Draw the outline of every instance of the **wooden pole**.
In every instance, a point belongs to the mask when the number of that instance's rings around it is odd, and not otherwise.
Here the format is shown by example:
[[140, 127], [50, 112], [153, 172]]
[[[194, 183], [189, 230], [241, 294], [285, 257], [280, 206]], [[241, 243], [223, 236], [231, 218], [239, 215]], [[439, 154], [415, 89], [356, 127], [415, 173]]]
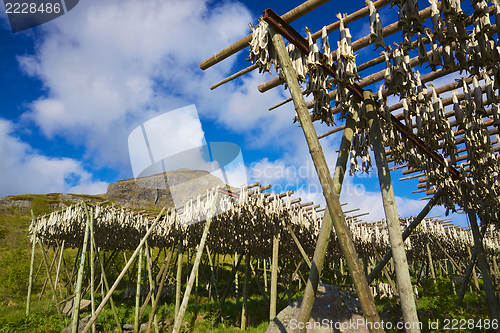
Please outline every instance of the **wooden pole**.
[[[91, 206], [90, 211], [89, 230], [91, 243], [90, 248], [90, 275], [91, 273], [90, 280], [90, 290], [91, 306], [91, 310], [92, 316], [95, 312], [95, 304], [94, 293], [95, 287], [94, 285], [95, 281], [94, 276], [95, 272], [94, 267], [94, 244], [93, 221], [93, 209]], [[95, 333], [96, 331], [95, 321], [92, 326], [92, 332]], [[62, 252], [62, 247], [61, 249], [61, 254]], [[89, 216], [88, 214], [87, 217]]]
[[32, 288], [33, 284], [33, 280], [34, 262], [35, 258], [36, 238], [36, 221], [33, 210], [31, 210], [32, 218], [32, 230], [33, 228], [32, 245], [31, 257], [30, 270], [29, 280], [28, 291], [27, 299], [26, 312], [26, 316], [30, 316], [30, 307]]
[[146, 240], [149, 236], [151, 232], [157, 225], [165, 210], [164, 207], [155, 220], [146, 234], [141, 240], [139, 245], [134, 252], [122, 271], [115, 281], [111, 288], [108, 292], [106, 296], [101, 302], [95, 313], [89, 320], [89, 321], [81, 333], [87, 333], [90, 328], [92, 324], [103, 309], [105, 305], [129, 268], [132, 264]]
[[245, 271], [243, 289], [243, 299], [241, 317], [241, 330], [246, 330], [247, 326], [247, 313], [248, 309], [247, 307], [248, 285], [248, 281], [250, 273], [250, 257], [248, 252], [246, 252], [245, 257]]
[[268, 294], [268, 290], [267, 275], [267, 264], [266, 259], [263, 259], [264, 275], [263, 274], [264, 282], [264, 291], [266, 295]]
[[[200, 69], [205, 70], [216, 64], [231, 55], [247, 47], [252, 38], [252, 34], [250, 34], [245, 37], [222, 50], [209, 58], [205, 60], [200, 63]], [[330, 0], [308, 0], [300, 5], [281, 16], [282, 19], [289, 23], [295, 20], [308, 13], [314, 9], [329, 1]]]
[[[59, 246], [56, 246], [58, 247], [54, 249], [54, 257], [53, 257], [49, 268], [49, 272], [51, 273], [54, 266], [55, 262], [57, 258], [57, 253], [59, 249]], [[48, 277], [46, 277], [40, 293], [39, 299], [38, 300], [40, 301], [44, 292], [45, 289], [48, 282]]]
[[134, 333], [138, 333], [139, 329], [139, 314], [140, 306], [141, 284], [141, 273], [142, 265], [143, 249], [141, 246], [138, 259], [138, 267], [137, 274], [136, 289], [135, 310], [134, 323], [134, 327], [133, 331]]
[[219, 198], [219, 192], [217, 191], [213, 200], [205, 225], [204, 229], [196, 256], [185, 291], [183, 300], [176, 318], [174, 326], [173, 333], [178, 333], [180, 329], [185, 312], [187, 308], [188, 303], [190, 294], [196, 275], [198, 271], [199, 265], [205, 244], [212, 221], [216, 210], [216, 206]]
[[[65, 245], [65, 241], [64, 239], [61, 245], [60, 255], [59, 259], [58, 264], [56, 275], [56, 278], [54, 284], [55, 284], [55, 288], [57, 289], [59, 277], [61, 265], [63, 257], [64, 245]], [[62, 292], [60, 287], [60, 294], [62, 298]]]
[[[148, 245], [147, 240], [145, 244], [146, 250], [146, 259], [148, 275], [149, 285], [149, 290], [151, 295], [153, 295], [151, 299], [151, 304], [153, 307], [154, 303], [154, 295], [153, 292], [154, 288], [154, 284], [152, 272], [152, 265], [150, 253], [150, 248]], [[156, 313], [154, 313], [154, 317], [155, 333], [159, 333], [159, 330], [157, 317]], [[147, 303], [147, 299], [145, 303], [146, 305]], [[142, 318], [142, 315], [138, 316]]]
[[426, 247], [428, 258], [431, 275], [432, 279], [433, 279], [433, 283], [435, 284], [437, 283], [436, 278], [433, 261], [432, 258], [430, 248], [428, 243], [426, 243]]
[[[466, 206], [466, 209], [469, 219], [473, 235], [478, 263], [482, 275], [483, 281], [483, 285], [486, 295], [486, 299], [488, 304], [488, 308], [490, 313], [490, 319], [498, 321], [497, 303], [494, 290], [492, 285], [492, 281], [488, 271], [489, 271], [488, 266], [484, 252], [482, 240], [477, 222], [476, 214], [470, 208]], [[500, 333], [500, 326], [495, 330]]]
[[63, 318], [62, 312], [61, 311], [58, 305], [59, 303], [57, 296], [56, 290], [53, 283], [52, 279], [50, 275], [46, 253], [41, 242], [39, 242], [39, 246], [40, 246], [43, 257], [43, 261], [46, 269], [47, 275], [49, 282], [49, 284], [51, 288], [55, 298], [56, 304], [56, 308], [58, 313], [61, 318]]
[[[168, 255], [165, 248], [165, 258], [161, 268], [157, 275], [156, 280], [156, 284], [160, 283], [160, 279], [162, 278], [164, 270], [166, 275], [168, 272], [168, 270], [175, 246], [176, 240], [170, 251], [169, 250]], [[153, 290], [150, 290], [141, 308], [140, 313], [140, 317], [142, 317], [146, 309], [146, 307], [150, 299], [156, 301], [155, 296], [154, 298]], [[157, 292], [157, 296], [161, 294], [161, 290]]]
[[[277, 52], [278, 58], [294, 102], [295, 108], [298, 116], [321, 184], [328, 208], [325, 213], [324, 221], [321, 228], [314, 254], [310, 273], [298, 318], [299, 324], [308, 322], [314, 301], [320, 274], [322, 269], [332, 226], [332, 218], [342, 251], [347, 260], [365, 318], [372, 323], [380, 321], [370, 288], [363, 273], [359, 260], [344, 217], [338, 195], [335, 190], [334, 182], [331, 176], [311, 119], [294, 70], [284, 44], [283, 39], [278, 33], [271, 31], [273, 44]], [[372, 327], [371, 332], [383, 332]], [[303, 328], [297, 332], [305, 333], [305, 324]]]
[[211, 255], [207, 244], [206, 249], [206, 250], [208, 257], [210, 268], [211, 275], [211, 279], [213, 284], [217, 303], [219, 303], [218, 291], [214, 273], [213, 264], [211, 257]]
[[[236, 270], [234, 279], [235, 287], [235, 301], [237, 307], [239, 304], [239, 287], [238, 274], [238, 270], [237, 272]], [[235, 259], [234, 261], [235, 263], [238, 262], [238, 254], [235, 250]]]
[[182, 252], [183, 252], [182, 241], [182, 237], [179, 241], [178, 245], [177, 266], [176, 285], [176, 289], [175, 310], [175, 317], [177, 318], [179, 311], [181, 302], [182, 274], [182, 261], [183, 257]]
[[368, 121], [369, 131], [377, 166], [379, 182], [381, 190], [388, 231], [395, 267], [396, 277], [404, 319], [406, 323], [411, 323], [411, 327], [405, 330], [409, 333], [414, 333], [421, 332], [417, 324], [419, 322], [416, 307], [408, 264], [402, 236], [400, 223], [388, 165], [382, 138], [382, 134], [373, 96], [371, 91], [368, 90], [363, 93]]
[[291, 227], [289, 222], [287, 221], [285, 221], [287, 229], [292, 237], [294, 241], [299, 249], [299, 250], [307, 264], [310, 269], [311, 267], [311, 262], [306, 253], [295, 234]]
[[278, 264], [279, 244], [279, 240], [280, 236], [279, 231], [275, 223], [275, 228], [273, 236], [273, 249], [271, 266], [271, 283], [270, 306], [270, 312], [269, 320], [272, 321], [276, 317], [277, 297], [277, 291], [278, 269]]
[[72, 327], [72, 333], [78, 333], [79, 318], [79, 314], [81, 297], [81, 288], [82, 284], [85, 265], [85, 261], [88, 241], [90, 228], [90, 218], [87, 206], [83, 201], [83, 206], [85, 210], [86, 216], [86, 226], [82, 248], [80, 259], [80, 263], [77, 280], [75, 292], [75, 297], [73, 301]]

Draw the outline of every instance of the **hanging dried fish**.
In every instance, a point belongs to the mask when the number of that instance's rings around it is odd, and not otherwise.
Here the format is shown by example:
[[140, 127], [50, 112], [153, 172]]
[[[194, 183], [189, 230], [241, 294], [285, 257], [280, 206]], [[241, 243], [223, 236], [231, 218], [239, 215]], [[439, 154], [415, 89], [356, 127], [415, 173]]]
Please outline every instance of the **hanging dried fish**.
[[485, 87], [486, 97], [486, 104], [490, 104], [495, 103], [497, 99], [494, 93], [493, 84], [493, 83], [490, 77], [486, 72], [482, 72], [482, 75], [485, 82], [484, 87]]
[[444, 66], [442, 66], [446, 69], [453, 71], [455, 70], [455, 62], [453, 57], [453, 53], [450, 45], [446, 44], [443, 48], [443, 60]]
[[464, 114], [461, 106], [458, 100], [457, 94], [456, 90], [453, 90], [452, 93], [452, 97], [454, 108], [455, 116], [457, 123], [458, 124], [460, 129], [464, 121]]
[[483, 94], [480, 86], [476, 77], [477, 76], [473, 76], [472, 83], [473, 83], [474, 91], [474, 96], [475, 110], [481, 114], [484, 115], [486, 114], [482, 97]]
[[249, 25], [253, 32], [252, 35], [252, 39], [250, 43], [250, 54], [247, 60], [249, 60], [253, 63], [257, 63], [259, 66], [259, 72], [269, 72], [272, 64], [277, 64], [276, 60], [276, 56], [274, 52], [270, 53], [268, 48], [269, 38], [269, 27], [267, 23], [261, 18], [259, 18], [259, 24], [255, 29], [251, 23]]
[[369, 10], [370, 32], [370, 43], [375, 42], [376, 47], [374, 48], [376, 49], [379, 47], [385, 48], [385, 44], [383, 38], [383, 34], [382, 29], [383, 27], [380, 18], [380, 16], [373, 3], [371, 0], [365, 0], [365, 4], [368, 6]]
[[418, 58], [420, 65], [422, 65], [428, 61], [427, 51], [420, 32], [419, 31], [417, 35], [418, 41]]
[[429, 0], [429, 2], [431, 6], [431, 17], [433, 25], [433, 34], [436, 40], [438, 40], [442, 44], [445, 40], [443, 32], [444, 30], [444, 22], [439, 10], [437, 6], [437, 0]]
[[325, 61], [328, 66], [332, 67], [334, 63], [332, 54], [330, 48], [326, 26], [323, 26], [322, 31], [322, 41], [323, 57]]
[[427, 36], [431, 42], [431, 54], [429, 58], [429, 65], [432, 69], [433, 71], [437, 71], [437, 66], [442, 66], [441, 58], [439, 53], [438, 46], [435, 40], [432, 40], [432, 39], [428, 33], [426, 31]]

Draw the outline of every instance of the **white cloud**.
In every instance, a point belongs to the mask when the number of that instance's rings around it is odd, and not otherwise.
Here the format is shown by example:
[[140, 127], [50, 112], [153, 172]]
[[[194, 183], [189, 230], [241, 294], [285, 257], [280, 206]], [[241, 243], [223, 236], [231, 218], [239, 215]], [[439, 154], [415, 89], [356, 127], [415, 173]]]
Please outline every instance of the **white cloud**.
[[76, 145], [84, 145], [88, 157], [93, 157], [94, 163], [115, 167], [128, 168], [127, 135], [139, 124], [162, 113], [199, 101], [200, 89], [208, 91], [208, 83], [226, 75], [235, 60], [231, 58], [205, 74], [198, 67], [200, 61], [240, 38], [250, 31], [247, 24], [251, 19], [248, 10], [239, 3], [208, 4], [202, 0], [179, 1], [175, 0], [166, 1], [152, 0], [140, 1], [105, 1], [90, 0], [81, 3], [67, 14], [41, 27], [46, 32], [36, 48], [35, 55], [18, 57], [21, 66], [27, 74], [42, 80], [49, 96], [31, 102], [31, 112], [23, 118], [33, 120], [49, 138], [59, 136]]
[[107, 183], [99, 181], [93, 181], [91, 173], [85, 170], [80, 162], [69, 158], [54, 158], [43, 155], [34, 150], [31, 146], [15, 137], [13, 134], [15, 127], [11, 122], [0, 118], [0, 158], [0, 196], [30, 193], [49, 193], [53, 192], [72, 193], [95, 194], [105, 193], [107, 188]]

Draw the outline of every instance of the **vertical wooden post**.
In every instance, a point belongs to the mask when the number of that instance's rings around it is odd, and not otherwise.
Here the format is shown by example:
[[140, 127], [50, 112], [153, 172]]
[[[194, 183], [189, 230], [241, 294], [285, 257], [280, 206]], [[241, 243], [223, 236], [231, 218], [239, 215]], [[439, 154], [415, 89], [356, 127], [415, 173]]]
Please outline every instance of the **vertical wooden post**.
[[32, 293], [33, 280], [34, 262], [35, 258], [36, 238], [36, 218], [35, 218], [33, 210], [31, 210], [32, 218], [32, 230], [33, 228], [32, 245], [31, 259], [30, 270], [29, 281], [28, 290], [27, 301], [26, 312], [26, 316], [29, 316], [30, 312], [31, 293]]
[[175, 317], [177, 318], [179, 311], [181, 302], [182, 272], [182, 259], [183, 255], [182, 254], [183, 250], [182, 243], [182, 236], [179, 241], [178, 248], [177, 265], [176, 286], [176, 291], [175, 312]]
[[141, 247], [139, 253], [137, 276], [136, 287], [135, 311], [134, 322], [134, 333], [138, 333], [139, 329], [139, 314], [140, 306], [141, 284], [141, 275], [142, 263], [143, 251], [143, 247]]
[[[239, 290], [238, 275], [238, 271], [236, 271], [235, 276], [235, 281], [234, 279], [235, 287], [235, 298], [236, 306], [240, 305], [239, 304]], [[235, 259], [234, 261], [235, 263], [238, 262], [238, 254], [235, 250]]]
[[[314, 253], [312, 264], [298, 319], [299, 324], [308, 322], [314, 301], [320, 274], [323, 266], [327, 246], [332, 228], [332, 219], [338, 237], [341, 249], [348, 262], [349, 269], [352, 276], [365, 318], [372, 323], [381, 322], [378, 314], [370, 288], [362, 271], [361, 265], [352, 240], [343, 214], [338, 195], [335, 189], [334, 181], [331, 176], [309, 113], [290, 59], [282, 38], [278, 33], [271, 31], [272, 40], [287, 83], [294, 102], [295, 108], [311, 154], [323, 191], [327, 203], [327, 207]], [[342, 161], [347, 161], [348, 151], [343, 151], [344, 157], [337, 159], [337, 166], [341, 173], [346, 169]], [[381, 332], [384, 330], [377, 330], [372, 327], [371, 332]], [[301, 333], [305, 332], [305, 326], [297, 331]], [[348, 146], [346, 142], [344, 147]]]
[[428, 258], [431, 275], [432, 279], [433, 279], [433, 283], [435, 284], [437, 283], [436, 278], [433, 261], [432, 258], [430, 248], [428, 243], [426, 243], [426, 247]]
[[267, 275], [267, 264], [266, 259], [263, 259], [264, 275], [263, 274], [264, 282], [264, 290], [266, 295], [268, 294], [268, 290]]
[[[94, 283], [95, 283], [94, 276], [95, 273], [94, 268], [94, 244], [93, 221], [93, 209], [91, 206], [90, 211], [89, 230], [91, 242], [90, 249], [90, 289], [91, 306], [91, 310], [92, 316], [95, 312], [95, 307], [94, 292], [95, 288]], [[92, 326], [92, 333], [93, 333], [97, 332], [96, 331], [95, 321]], [[63, 249], [61, 247], [61, 255]]]
[[[492, 286], [492, 281], [488, 271], [488, 264], [485, 257], [483, 247], [482, 240], [477, 222], [476, 214], [467, 206], [467, 212], [470, 222], [474, 240], [475, 244], [476, 253], [478, 260], [478, 265], [481, 271], [482, 276], [483, 280], [483, 285], [486, 295], [486, 299], [488, 304], [488, 308], [490, 313], [490, 319], [498, 321], [497, 303], [494, 290]], [[500, 327], [495, 330], [500, 333]]]
[[292, 272], [293, 274], [292, 267], [292, 263], [290, 259], [289, 263], [289, 267], [288, 282], [288, 288], [287, 292], [288, 302], [289, 306], [292, 302]]
[[247, 311], [248, 311], [247, 307], [248, 285], [248, 281], [250, 273], [250, 256], [248, 252], [246, 252], [245, 257], [245, 273], [244, 277], [243, 294], [243, 299], [241, 317], [241, 330], [246, 330], [247, 324]]
[[[154, 284], [152, 272], [152, 265], [150, 252], [151, 248], [148, 245], [148, 244], [147, 240], [145, 244], [146, 260], [148, 274], [149, 286], [149, 295], [152, 295], [151, 300], [151, 304], [153, 307], [154, 303]], [[154, 317], [155, 333], [159, 332], [157, 317], [156, 313], [153, 313]], [[147, 304], [148, 300], [147, 301], [146, 299], [145, 304]], [[142, 317], [142, 315], [139, 316]]]
[[279, 244], [279, 240], [280, 236], [279, 231], [275, 222], [275, 228], [273, 238], [273, 249], [271, 266], [271, 283], [270, 306], [270, 316], [269, 320], [272, 321], [276, 317], [277, 297], [278, 264]]
[[379, 182], [381, 190], [388, 231], [392, 250], [397, 282], [404, 319], [407, 323], [412, 323], [411, 327], [405, 331], [411, 333], [421, 332], [416, 323], [419, 323], [415, 302], [404, 245], [402, 237], [401, 227], [397, 210], [395, 198], [384, 146], [382, 142], [382, 134], [378, 116], [371, 91], [368, 90], [363, 92], [367, 116], [370, 136], [374, 151], [377, 166]]
[[81, 289], [83, 278], [85, 262], [88, 240], [89, 236], [90, 224], [90, 218], [88, 210], [84, 201], [83, 206], [85, 210], [86, 216], [86, 225], [84, 237], [80, 259], [80, 263], [77, 280], [75, 292], [75, 297], [73, 301], [72, 327], [72, 333], [78, 333], [80, 303], [81, 299]]
[[153, 229], [155, 228], [163, 214], [166, 208], [163, 208], [151, 226], [149, 230], [146, 234], [142, 239], [138, 247], [134, 252], [122, 271], [115, 281], [113, 285], [110, 289], [105, 297], [101, 302], [101, 303], [94, 314], [84, 328], [81, 333], [87, 333], [90, 328], [97, 317], [103, 309], [107, 302], [125, 274], [132, 264], [135, 258], [138, 254], [143, 245]]
[[205, 244], [212, 221], [216, 210], [216, 206], [219, 198], [219, 193], [220, 192], [216, 191], [211, 208], [208, 214], [204, 229], [196, 256], [185, 291], [182, 303], [179, 309], [179, 313], [177, 315], [174, 326], [173, 333], [178, 333], [180, 329], [185, 312], [187, 308], [188, 303], [190, 294], [199, 265]]

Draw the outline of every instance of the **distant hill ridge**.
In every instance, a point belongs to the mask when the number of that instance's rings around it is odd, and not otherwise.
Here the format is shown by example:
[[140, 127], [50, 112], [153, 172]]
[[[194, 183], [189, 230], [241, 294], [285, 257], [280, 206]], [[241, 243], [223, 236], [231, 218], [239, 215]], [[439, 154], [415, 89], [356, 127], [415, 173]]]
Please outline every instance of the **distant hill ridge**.
[[[218, 178], [203, 170], [181, 169], [177, 170], [161, 173], [146, 177], [126, 179], [110, 184], [105, 195], [109, 198], [124, 199], [139, 204], [147, 204], [154, 205], [158, 207], [174, 207], [173, 197], [175, 196], [177, 202], [184, 202], [201, 194], [205, 194], [207, 190], [211, 189], [217, 186], [223, 187], [224, 183]], [[164, 185], [168, 183], [168, 188]]]
[[[224, 183], [218, 178], [203, 170], [180, 169], [145, 177], [120, 180], [109, 185], [106, 193], [97, 195], [62, 194], [58, 193], [15, 195], [0, 198], [0, 213], [11, 211], [13, 207], [29, 213], [30, 209], [34, 209], [36, 215], [43, 214], [89, 199], [94, 202], [101, 202], [108, 199], [120, 206], [138, 208], [158, 208], [174, 206], [172, 194], [182, 202], [206, 193], [210, 189], [219, 186], [223, 187]], [[165, 189], [166, 177], [168, 178], [169, 189]], [[232, 188], [237, 194], [239, 189]]]

